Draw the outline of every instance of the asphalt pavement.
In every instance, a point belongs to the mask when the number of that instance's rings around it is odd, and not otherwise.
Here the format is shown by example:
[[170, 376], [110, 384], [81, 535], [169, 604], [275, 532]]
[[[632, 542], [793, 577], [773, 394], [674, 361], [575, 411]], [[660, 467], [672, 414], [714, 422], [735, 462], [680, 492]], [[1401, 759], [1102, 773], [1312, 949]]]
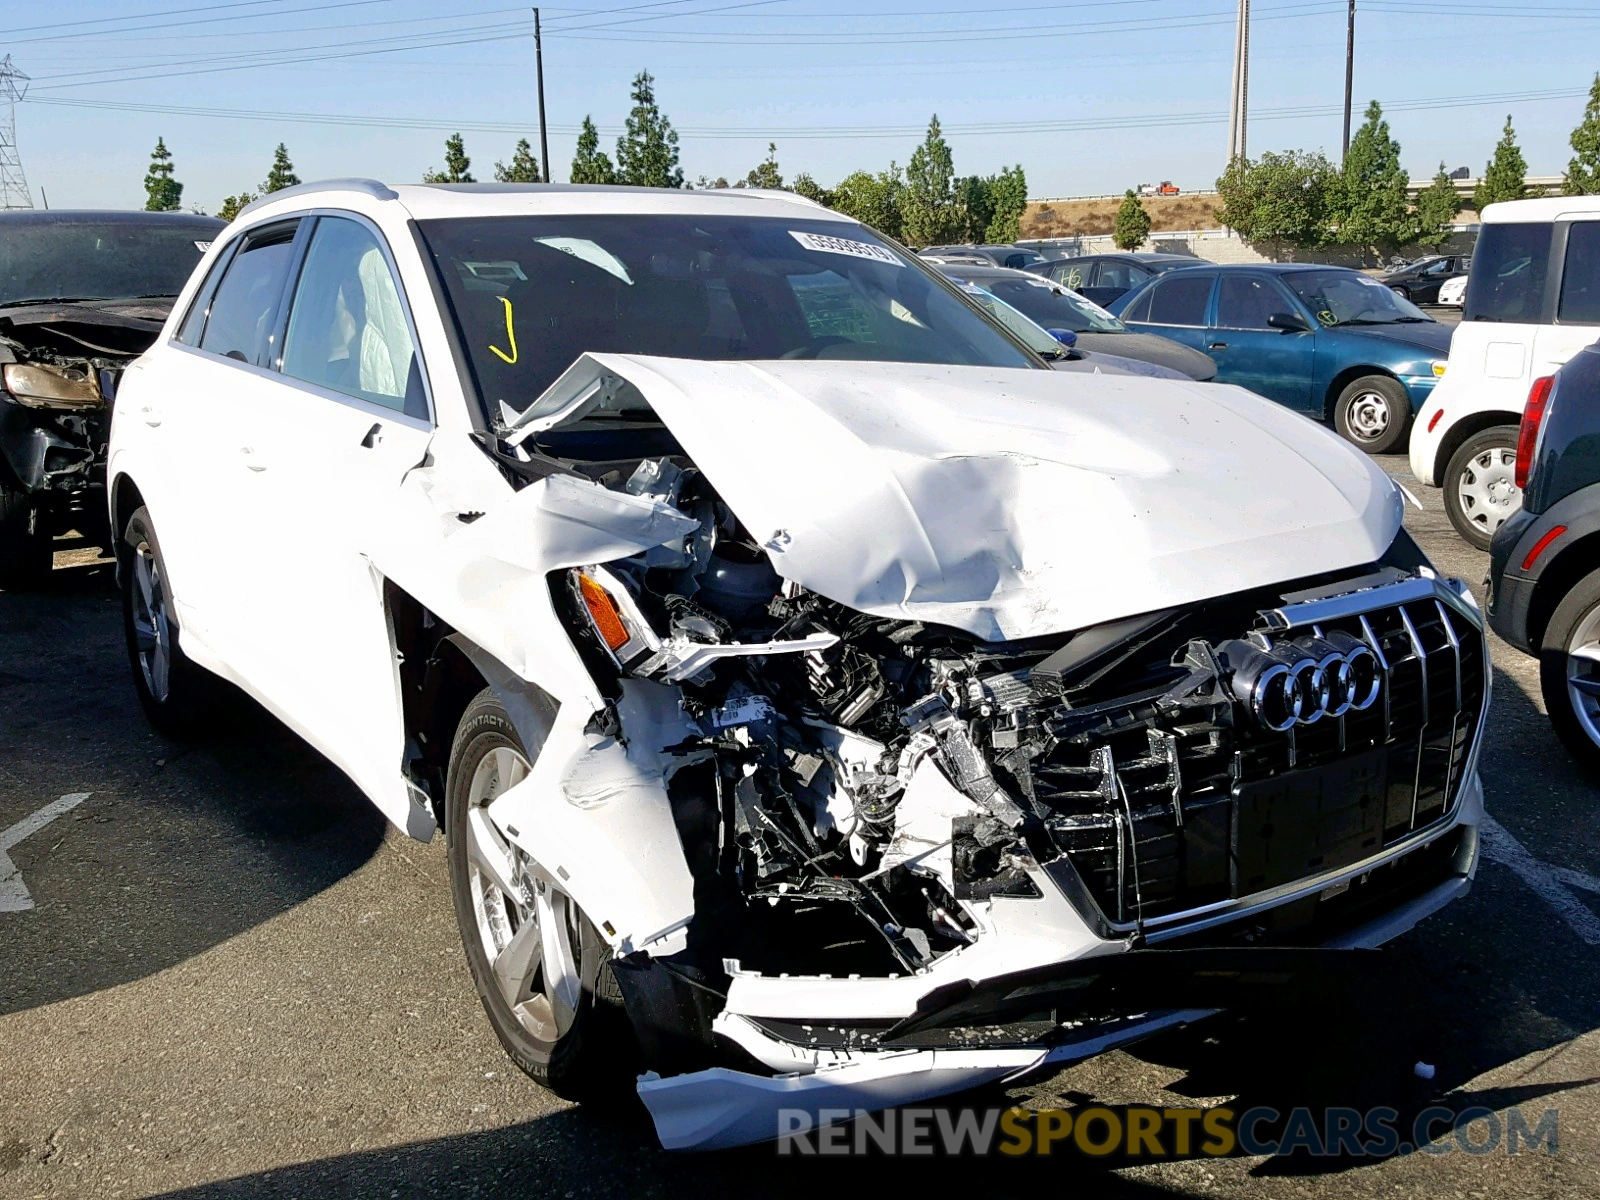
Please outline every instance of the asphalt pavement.
[[[392, 832], [338, 772], [259, 710], [241, 704], [226, 736], [198, 744], [170, 743], [149, 731], [133, 699], [109, 566], [84, 553], [62, 559], [46, 592], [0, 595], [0, 853], [0, 1021], [0, 1196], [702, 1196], [727, 1192], [815, 1196], [820, 1189], [918, 1194], [1314, 1197], [1568, 1197], [1600, 1195], [1600, 897], [1583, 889], [1600, 871], [1595, 784], [1575, 771], [1542, 716], [1533, 664], [1497, 641], [1494, 703], [1481, 770], [1500, 834], [1471, 894], [1385, 950], [1393, 977], [1352, 1004], [1212, 1020], [1017, 1087], [971, 1097], [975, 1103], [1230, 1105], [1393, 1107], [1406, 1119], [1429, 1106], [1560, 1115], [1557, 1152], [1274, 1158], [1235, 1156], [1107, 1167], [1076, 1158], [962, 1161], [777, 1159], [770, 1146], [696, 1157], [663, 1153], [632, 1106], [602, 1112], [562, 1103], [516, 1072], [488, 1030], [465, 972], [449, 903], [442, 841], [422, 846]], [[1418, 488], [1398, 456], [1383, 462], [1425, 505], [1405, 519], [1440, 568], [1479, 585], [1487, 560], [1451, 532], [1435, 492]]]

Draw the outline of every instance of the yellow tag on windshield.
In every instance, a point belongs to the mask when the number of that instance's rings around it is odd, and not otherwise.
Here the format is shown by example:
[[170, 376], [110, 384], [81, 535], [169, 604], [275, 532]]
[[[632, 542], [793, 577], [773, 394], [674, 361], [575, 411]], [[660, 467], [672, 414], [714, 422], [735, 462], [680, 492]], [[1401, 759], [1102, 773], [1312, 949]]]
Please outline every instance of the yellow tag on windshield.
[[509, 354], [492, 344], [488, 348], [493, 353], [509, 365], [516, 365], [518, 354], [513, 325], [513, 305], [508, 297], [500, 297], [505, 310], [505, 321], [506, 333], [510, 348]]

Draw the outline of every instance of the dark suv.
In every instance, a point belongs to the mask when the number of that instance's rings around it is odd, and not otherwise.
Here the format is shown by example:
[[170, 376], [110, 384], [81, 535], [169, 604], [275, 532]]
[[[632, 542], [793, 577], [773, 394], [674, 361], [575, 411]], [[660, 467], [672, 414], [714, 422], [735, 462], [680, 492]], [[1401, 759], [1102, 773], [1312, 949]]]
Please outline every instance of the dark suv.
[[1600, 345], [1599, 341], [1577, 354], [1554, 375], [1538, 379], [1531, 390], [1518, 436], [1516, 482], [1523, 490], [1522, 508], [1503, 522], [1492, 541], [1487, 591], [1490, 622], [1501, 638], [1540, 660], [1541, 691], [1554, 728], [1571, 753], [1590, 769], [1600, 770]]

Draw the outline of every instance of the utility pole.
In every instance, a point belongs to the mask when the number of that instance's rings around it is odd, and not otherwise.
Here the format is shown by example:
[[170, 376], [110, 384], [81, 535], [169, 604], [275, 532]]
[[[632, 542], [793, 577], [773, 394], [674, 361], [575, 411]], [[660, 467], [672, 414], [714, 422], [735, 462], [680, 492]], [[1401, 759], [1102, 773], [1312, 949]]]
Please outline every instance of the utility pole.
[[27, 183], [17, 147], [15, 117], [15, 107], [26, 95], [25, 84], [30, 78], [14, 66], [9, 53], [0, 62], [0, 209], [33, 209], [31, 192]]
[[1353, 58], [1355, 30], [1356, 0], [1348, 0], [1346, 69], [1345, 77], [1342, 152], [1341, 165], [1349, 152], [1352, 108], [1353, 74]]
[[534, 7], [536, 54], [536, 70], [540, 129], [542, 173], [545, 184], [550, 182], [550, 167], [546, 121], [544, 87], [542, 64], [542, 36], [539, 7]]
[[1228, 162], [1247, 156], [1249, 43], [1250, 0], [1238, 0], [1238, 15], [1236, 28], [1235, 49], [1231, 88], [1228, 151]]

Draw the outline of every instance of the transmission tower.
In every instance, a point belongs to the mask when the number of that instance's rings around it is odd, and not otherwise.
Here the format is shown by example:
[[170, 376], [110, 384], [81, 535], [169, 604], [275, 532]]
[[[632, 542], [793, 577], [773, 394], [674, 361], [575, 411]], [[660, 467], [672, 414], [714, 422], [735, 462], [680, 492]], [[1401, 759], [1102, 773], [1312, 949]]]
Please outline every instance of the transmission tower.
[[0, 209], [31, 209], [33, 205], [17, 147], [15, 113], [15, 105], [24, 98], [29, 77], [14, 66], [9, 53], [0, 62]]

